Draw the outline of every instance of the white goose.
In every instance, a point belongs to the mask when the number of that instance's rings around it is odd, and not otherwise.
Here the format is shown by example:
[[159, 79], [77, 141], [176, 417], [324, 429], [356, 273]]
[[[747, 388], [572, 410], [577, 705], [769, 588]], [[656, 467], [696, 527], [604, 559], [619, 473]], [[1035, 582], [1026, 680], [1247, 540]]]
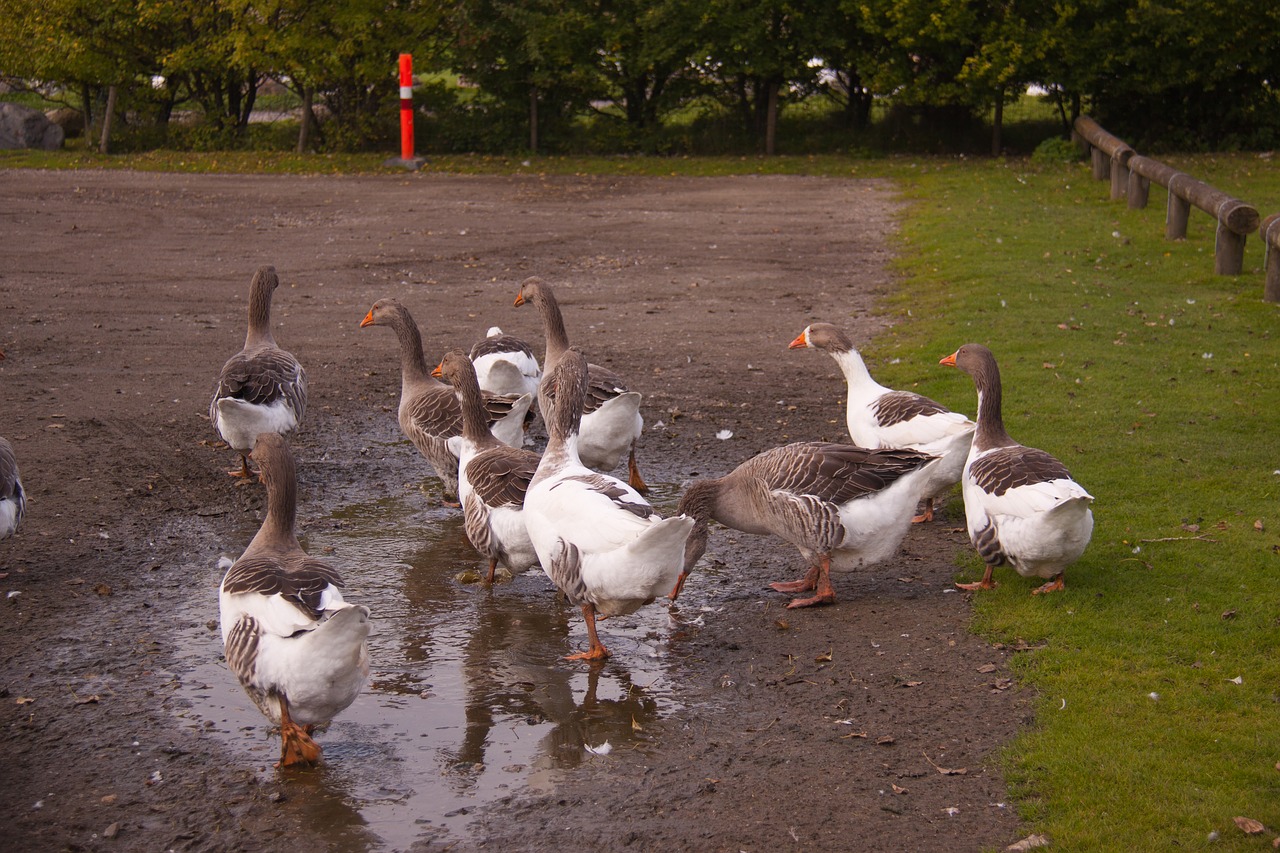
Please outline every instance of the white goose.
[[955, 585], [965, 590], [993, 589], [992, 568], [1010, 563], [1021, 576], [1048, 579], [1033, 594], [1063, 590], [1065, 568], [1081, 555], [1091, 539], [1093, 518], [1090, 506], [1094, 498], [1070, 477], [1067, 467], [1047, 452], [1021, 445], [1008, 435], [1002, 419], [1002, 390], [998, 366], [990, 349], [978, 344], [966, 344], [939, 363], [957, 367], [973, 377], [978, 395], [977, 429], [964, 469], [962, 485], [969, 537], [986, 565], [981, 582]]
[[527, 393], [537, 396], [542, 373], [535, 356], [528, 344], [520, 338], [504, 333], [496, 326], [489, 329], [485, 338], [475, 343], [470, 352], [470, 358], [473, 363], [479, 386], [482, 390], [501, 395], [507, 394], [519, 396]]
[[7, 440], [0, 436], [0, 540], [12, 535], [21, 523], [25, 512], [25, 496], [13, 448]]
[[697, 521], [687, 543], [684, 568], [669, 597], [675, 601], [691, 569], [706, 549], [711, 519], [745, 533], [777, 535], [796, 546], [808, 564], [802, 580], [770, 584], [777, 591], [791, 593], [814, 590], [814, 596], [791, 600], [788, 609], [835, 602], [830, 571], [846, 572], [872, 565], [893, 555], [910, 527], [913, 509], [931, 480], [930, 464], [936, 464], [936, 457], [907, 449], [868, 449], [852, 445], [821, 442], [798, 442], [769, 450], [751, 458], [723, 477], [696, 481], [684, 492], [677, 509]]
[[695, 521], [685, 515], [662, 519], [635, 489], [618, 479], [587, 469], [578, 456], [579, 426], [588, 380], [586, 359], [577, 348], [570, 348], [558, 359], [549, 379], [557, 386], [557, 404], [548, 420], [549, 441], [525, 499], [525, 523], [545, 572], [570, 602], [582, 608], [590, 643], [589, 650], [568, 656], [572, 660], [600, 660], [610, 655], [596, 634], [596, 618], [629, 614], [671, 588], [682, 568], [686, 540]]
[[[455, 500], [458, 488], [458, 458], [449, 441], [462, 432], [462, 411], [456, 395], [452, 388], [433, 377], [424, 357], [420, 331], [408, 309], [395, 298], [383, 298], [374, 303], [361, 322], [361, 327], [388, 326], [395, 332], [399, 343], [402, 377], [398, 419], [402, 432], [429, 462], [442, 482], [446, 501]], [[523, 445], [525, 419], [533, 402], [531, 393], [516, 397], [485, 394], [483, 398], [493, 434], [503, 443], [517, 448]]]
[[367, 637], [370, 629], [368, 607], [351, 605], [342, 599], [340, 574], [328, 564], [308, 556], [299, 545], [294, 528], [296, 513], [296, 477], [294, 460], [285, 441], [279, 435], [263, 433], [252, 451], [267, 491], [267, 512], [258, 534], [226, 574], [220, 586], [220, 622], [227, 663], [257, 707], [281, 729], [281, 767], [314, 764], [322, 751], [310, 736], [315, 726], [327, 723], [354, 701], [368, 675]]
[[[612, 371], [589, 363], [587, 388], [579, 437], [579, 454], [584, 464], [602, 471], [612, 471], [625, 452], [628, 460], [628, 482], [639, 492], [648, 491], [636, 462], [635, 445], [643, 430], [643, 419], [639, 412], [642, 394], [629, 390], [621, 376]], [[543, 322], [547, 346], [543, 368], [549, 376], [569, 345], [561, 311], [551, 286], [537, 277], [530, 277], [523, 282], [515, 301], [516, 306], [532, 302], [540, 313]], [[556, 389], [544, 381], [539, 388], [539, 407], [545, 422], [554, 404]]]
[[251, 284], [248, 312], [248, 329], [243, 349], [228, 360], [222, 368], [209, 410], [210, 418], [216, 430], [227, 443], [242, 455], [242, 468], [228, 473], [248, 479], [251, 475], [247, 458], [259, 434], [266, 432], [287, 435], [297, 429], [304, 415], [307, 401], [307, 379], [305, 371], [293, 355], [277, 346], [272, 334], [270, 313], [273, 293], [280, 283], [274, 266], [262, 266], [256, 273]]
[[461, 437], [450, 441], [458, 453], [458, 495], [464, 514], [464, 529], [473, 546], [489, 560], [488, 583], [493, 584], [499, 562], [513, 574], [521, 573], [537, 563], [538, 559], [524, 522], [523, 503], [529, 484], [538, 468], [539, 456], [531, 451], [506, 445], [493, 436], [485, 426], [485, 412], [474, 366], [462, 350], [452, 350], [445, 355], [433, 375], [448, 382], [456, 391], [460, 402], [463, 421]]
[[975, 423], [962, 414], [951, 411], [931, 399], [913, 392], [893, 390], [879, 384], [871, 376], [860, 354], [844, 331], [829, 323], [816, 323], [807, 327], [790, 343], [789, 349], [814, 348], [827, 352], [836, 362], [844, 375], [848, 390], [846, 418], [848, 430], [854, 443], [867, 448], [908, 448], [941, 457], [942, 461], [931, 469], [934, 482], [925, 490], [924, 511], [913, 518], [913, 523], [933, 520], [934, 500], [959, 482], [975, 428]]

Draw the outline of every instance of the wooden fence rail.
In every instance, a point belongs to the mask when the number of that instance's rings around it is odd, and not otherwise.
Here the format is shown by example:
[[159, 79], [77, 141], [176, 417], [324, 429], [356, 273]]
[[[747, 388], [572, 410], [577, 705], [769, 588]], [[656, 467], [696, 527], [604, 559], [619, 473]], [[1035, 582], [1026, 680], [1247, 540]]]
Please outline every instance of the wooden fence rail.
[[[1166, 239], [1185, 239], [1191, 205], [1214, 217], [1218, 224], [1215, 243], [1215, 274], [1236, 275], [1242, 272], [1246, 236], [1259, 229], [1259, 216], [1256, 208], [1170, 166], [1141, 155], [1086, 116], [1079, 116], [1074, 123], [1076, 137], [1091, 148], [1093, 176], [1100, 180], [1110, 178], [1112, 201], [1126, 196], [1130, 208], [1144, 208], [1148, 200], [1150, 182], [1154, 182], [1168, 189]], [[1264, 299], [1280, 302], [1280, 261], [1275, 258], [1280, 249], [1280, 242], [1271, 242], [1272, 236], [1280, 241], [1280, 214], [1267, 219], [1273, 227], [1269, 233], [1264, 222], [1263, 237], [1268, 247], [1268, 283]], [[1276, 266], [1274, 289], [1272, 285], [1272, 266]]]

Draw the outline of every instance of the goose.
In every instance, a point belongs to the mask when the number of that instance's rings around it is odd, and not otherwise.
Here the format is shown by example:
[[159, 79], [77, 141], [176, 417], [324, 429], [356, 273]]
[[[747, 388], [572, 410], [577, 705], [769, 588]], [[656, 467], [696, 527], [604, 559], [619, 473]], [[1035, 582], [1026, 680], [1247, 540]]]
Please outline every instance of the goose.
[[676, 510], [696, 520], [689, 538], [681, 575], [668, 597], [675, 601], [692, 569], [707, 547], [710, 520], [746, 533], [776, 535], [796, 546], [809, 567], [801, 580], [770, 584], [771, 588], [788, 594], [812, 590], [814, 595], [789, 601], [788, 609], [835, 603], [830, 571], [847, 572], [878, 563], [894, 554], [911, 524], [912, 512], [931, 480], [930, 465], [939, 462], [936, 456], [905, 449], [870, 449], [846, 444], [812, 441], [775, 447], [747, 460], [725, 476], [694, 481], [683, 494]]
[[[612, 470], [626, 452], [628, 461], [628, 483], [638, 492], [647, 492], [647, 487], [639, 470], [635, 455], [635, 445], [643, 430], [643, 419], [638, 410], [642, 399], [640, 392], [629, 391], [621, 376], [612, 371], [594, 364], [588, 364], [588, 390], [585, 398], [578, 445], [579, 455], [586, 466], [604, 471]], [[546, 340], [546, 352], [543, 365], [548, 376], [569, 345], [561, 311], [551, 286], [535, 275], [523, 281], [514, 305], [534, 304], [542, 318]], [[545, 422], [554, 403], [556, 389], [543, 382], [539, 390], [539, 407]]]
[[537, 395], [541, 377], [541, 369], [534, 354], [528, 344], [520, 338], [506, 334], [498, 326], [489, 328], [485, 338], [475, 343], [469, 353], [481, 389], [494, 394], [509, 394], [519, 396], [527, 393]]
[[[395, 298], [383, 298], [373, 304], [359, 326], [388, 326], [396, 333], [400, 348], [402, 379], [398, 418], [402, 432], [429, 462], [442, 482], [446, 502], [452, 502], [458, 494], [458, 458], [449, 441], [462, 432], [462, 411], [454, 390], [432, 376], [424, 357], [420, 331], [408, 309]], [[533, 402], [531, 393], [515, 397], [488, 394], [483, 397], [492, 433], [504, 444], [519, 448], [523, 443], [525, 418]]]
[[432, 375], [443, 379], [457, 391], [462, 413], [462, 434], [454, 441], [458, 454], [458, 495], [464, 514], [464, 528], [469, 540], [489, 561], [487, 583], [493, 584], [499, 562], [513, 574], [519, 574], [537, 563], [537, 556], [523, 519], [523, 503], [529, 484], [537, 469], [540, 457], [532, 451], [503, 444], [488, 431], [485, 424], [486, 415], [474, 366], [465, 353], [459, 349], [448, 351]]
[[270, 314], [273, 293], [280, 283], [274, 266], [263, 266], [258, 269], [251, 283], [248, 311], [248, 328], [243, 349], [227, 361], [222, 368], [209, 410], [209, 415], [215, 429], [228, 445], [241, 454], [242, 467], [227, 473], [248, 480], [252, 476], [248, 464], [248, 457], [259, 434], [266, 432], [288, 435], [300, 426], [307, 403], [307, 377], [304, 369], [293, 355], [277, 346], [272, 334]]
[[579, 426], [589, 381], [586, 359], [578, 348], [569, 348], [557, 360], [549, 378], [558, 389], [558, 400], [547, 421], [549, 440], [524, 500], [525, 523], [542, 567], [550, 579], [583, 614], [590, 644], [589, 650], [567, 656], [569, 660], [601, 661], [610, 655], [596, 633], [596, 619], [631, 613], [672, 587], [682, 567], [686, 540], [695, 520], [685, 515], [661, 518], [637, 491], [619, 479], [587, 469], [579, 457]]
[[295, 533], [296, 503], [296, 475], [294, 459], [283, 437], [264, 432], [251, 450], [267, 492], [267, 512], [259, 531], [224, 576], [220, 586], [220, 621], [226, 661], [253, 702], [281, 731], [281, 757], [277, 767], [315, 764], [322, 752], [311, 736], [315, 727], [329, 722], [354, 701], [368, 676], [367, 636], [370, 630], [370, 609], [344, 601], [340, 588], [343, 584], [337, 569], [303, 552]]
[[789, 345], [789, 349], [812, 348], [825, 351], [836, 361], [844, 375], [848, 390], [846, 421], [853, 444], [869, 448], [907, 448], [942, 457], [942, 461], [931, 469], [934, 481], [925, 493], [923, 512], [912, 519], [916, 523], [931, 521], [934, 516], [934, 501], [959, 482], [975, 428], [974, 422], [964, 415], [950, 410], [929, 398], [912, 392], [893, 390], [879, 384], [871, 377], [863, 359], [848, 336], [839, 328], [829, 323], [815, 323], [805, 328]]
[[980, 582], [955, 585], [964, 590], [989, 589], [999, 585], [992, 580], [993, 567], [1009, 564], [1023, 577], [1034, 576], [1048, 580], [1033, 595], [1063, 590], [1065, 568], [1081, 556], [1090, 541], [1093, 527], [1092, 496], [1072, 478], [1065, 465], [1045, 451], [1020, 445], [1007, 432], [1002, 419], [1002, 390], [997, 360], [986, 346], [969, 343], [940, 360], [940, 364], [957, 367], [973, 377], [978, 397], [977, 430], [963, 470], [962, 491], [970, 539], [985, 563], [984, 576]]
[[13, 534], [21, 523], [25, 512], [25, 495], [12, 445], [4, 438], [0, 436], [0, 539], [7, 538]]

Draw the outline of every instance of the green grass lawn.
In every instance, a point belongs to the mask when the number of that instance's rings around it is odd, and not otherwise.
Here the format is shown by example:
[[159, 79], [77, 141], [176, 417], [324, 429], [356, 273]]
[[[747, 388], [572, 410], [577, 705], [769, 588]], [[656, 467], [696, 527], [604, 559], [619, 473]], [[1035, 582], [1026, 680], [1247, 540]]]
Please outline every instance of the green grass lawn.
[[[894, 170], [911, 202], [901, 233], [902, 289], [889, 308], [907, 320], [867, 348], [871, 370], [886, 385], [914, 388], [971, 414], [977, 402], [969, 377], [935, 362], [969, 340], [990, 345], [1002, 365], [1006, 425], [1016, 439], [1058, 455], [1096, 499], [1093, 543], [1068, 574], [1065, 594], [1033, 598], [1028, 592], [1041, 581], [998, 570], [999, 590], [977, 595], [975, 629], [993, 639], [1043, 646], [1015, 658], [1017, 673], [1037, 694], [1035, 723], [1004, 754], [1014, 800], [1029, 823], [1064, 850], [1263, 849], [1280, 833], [1280, 523], [1276, 510], [1280, 479], [1279, 306], [1262, 302], [1264, 252], [1256, 236], [1247, 243], [1244, 276], [1213, 276], [1214, 220], [1194, 210], [1187, 241], [1164, 241], [1165, 192], [1153, 186], [1150, 208], [1136, 212], [1108, 199], [1108, 184], [1091, 180], [1086, 166], [987, 161], [924, 163]], [[1239, 155], [1166, 161], [1257, 206], [1262, 215], [1280, 210], [1280, 176], [1267, 160]], [[1239, 814], [1269, 825], [1265, 836], [1247, 838], [1231, 821]], [[960, 574], [975, 580], [982, 567], [975, 554], [963, 554]]]
[[[1164, 241], [1165, 192], [1153, 186], [1149, 209], [1131, 212], [1079, 163], [912, 158], [873, 160], [826, 156], [779, 158], [433, 158], [427, 168], [441, 171], [716, 175], [751, 172], [894, 178], [907, 200], [899, 240], [902, 288], [884, 308], [898, 320], [889, 332], [861, 346], [874, 376], [889, 386], [915, 389], [972, 415], [977, 399], [968, 376], [936, 363], [964, 342], [982, 342], [995, 352], [1003, 373], [1006, 424], [1016, 439], [1056, 454], [1096, 499], [1094, 541], [1068, 574], [1064, 593], [1034, 598], [1028, 592], [1040, 582], [998, 569], [999, 589], [976, 595], [975, 629], [991, 639], [1033, 646], [1013, 659], [1017, 674], [1035, 696], [1035, 722], [1002, 755], [1015, 803], [1031, 829], [1049, 835], [1057, 850], [1263, 850], [1280, 834], [1280, 473], [1280, 307], [1262, 302], [1264, 253], [1256, 236], [1248, 241], [1243, 276], [1213, 275], [1214, 221], [1194, 209], [1186, 241]], [[0, 167], [122, 167], [195, 171], [380, 172], [385, 154], [337, 157], [161, 152], [126, 157], [0, 152]], [[1280, 172], [1269, 159], [1241, 154], [1164, 159], [1267, 213], [1280, 211]], [[982, 568], [975, 554], [958, 555], [957, 575], [975, 580]], [[1269, 826], [1262, 836], [1246, 837], [1231, 820], [1248, 816]]]

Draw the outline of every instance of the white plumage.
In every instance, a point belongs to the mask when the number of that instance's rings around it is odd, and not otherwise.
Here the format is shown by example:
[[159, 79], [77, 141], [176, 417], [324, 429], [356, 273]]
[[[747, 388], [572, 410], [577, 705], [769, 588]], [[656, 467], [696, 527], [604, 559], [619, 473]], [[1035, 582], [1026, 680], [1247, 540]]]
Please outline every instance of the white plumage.
[[843, 331], [828, 323], [816, 323], [807, 327], [790, 343], [790, 348], [815, 348], [825, 351], [834, 359], [844, 375], [848, 391], [846, 422], [852, 441], [861, 447], [911, 449], [939, 457], [941, 461], [930, 468], [930, 482], [925, 489], [925, 510], [913, 521], [927, 521], [933, 518], [933, 500], [959, 482], [976, 425], [969, 418], [919, 394], [887, 388], [872, 378], [861, 355]]
[[609, 655], [595, 632], [596, 616], [624, 615], [633, 611], [673, 587], [682, 567], [685, 543], [694, 521], [685, 515], [662, 519], [635, 489], [618, 479], [587, 469], [578, 457], [577, 432], [587, 380], [586, 360], [578, 349], [570, 347], [558, 361], [550, 379], [558, 385], [557, 404], [548, 425], [550, 440], [525, 499], [525, 523], [541, 564], [552, 581], [585, 616], [591, 649], [568, 657], [572, 659], [599, 660]]
[[982, 581], [956, 586], [965, 589], [988, 589], [997, 585], [992, 579], [993, 567], [1009, 564], [1022, 576], [1048, 579], [1034, 594], [1063, 590], [1065, 568], [1081, 556], [1090, 541], [1093, 527], [1092, 496], [1071, 477], [1065, 465], [1045, 451], [1020, 445], [1007, 433], [1002, 420], [1002, 390], [997, 362], [988, 348], [977, 344], [966, 344], [939, 363], [958, 367], [973, 377], [978, 395], [977, 430], [963, 470], [962, 489], [970, 538], [986, 565]]

